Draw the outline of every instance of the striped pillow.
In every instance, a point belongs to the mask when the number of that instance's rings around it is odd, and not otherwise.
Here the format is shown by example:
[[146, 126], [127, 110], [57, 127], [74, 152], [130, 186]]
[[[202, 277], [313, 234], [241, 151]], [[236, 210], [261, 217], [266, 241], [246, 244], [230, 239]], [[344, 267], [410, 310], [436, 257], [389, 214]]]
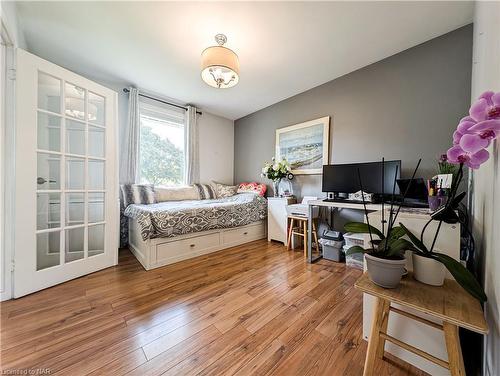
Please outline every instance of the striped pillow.
[[125, 184], [120, 186], [123, 203], [125, 208], [131, 204], [152, 204], [156, 203], [154, 190], [153, 185], [143, 185], [129, 184]]
[[205, 184], [194, 184], [194, 185], [198, 191], [200, 200], [211, 199], [215, 199], [216, 197], [215, 193], [211, 185]]

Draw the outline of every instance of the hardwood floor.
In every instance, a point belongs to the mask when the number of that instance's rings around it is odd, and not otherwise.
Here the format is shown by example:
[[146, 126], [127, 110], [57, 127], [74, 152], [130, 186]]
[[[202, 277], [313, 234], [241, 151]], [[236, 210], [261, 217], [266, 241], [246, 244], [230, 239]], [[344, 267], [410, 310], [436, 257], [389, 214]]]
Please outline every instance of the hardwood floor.
[[[258, 241], [165, 267], [146, 272], [128, 250], [121, 251], [119, 265], [16, 300], [1, 303], [1, 370], [38, 369], [61, 375], [233, 375], [361, 375], [367, 346], [362, 337], [362, 295], [352, 287], [360, 272], [326, 260], [310, 265], [306, 264], [301, 252], [287, 251], [281, 244]], [[377, 362], [377, 374], [392, 375], [424, 375], [422, 371], [393, 360]]]

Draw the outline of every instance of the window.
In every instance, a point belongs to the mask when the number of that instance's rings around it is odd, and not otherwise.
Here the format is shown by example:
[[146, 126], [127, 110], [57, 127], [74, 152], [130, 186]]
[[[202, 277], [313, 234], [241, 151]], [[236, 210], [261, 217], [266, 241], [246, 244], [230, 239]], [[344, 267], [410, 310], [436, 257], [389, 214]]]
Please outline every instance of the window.
[[160, 103], [152, 102], [146, 102], [141, 100], [140, 107], [140, 183], [171, 186], [182, 185], [185, 183], [184, 171], [185, 161], [184, 145], [185, 131], [185, 111], [182, 109], [171, 108]]

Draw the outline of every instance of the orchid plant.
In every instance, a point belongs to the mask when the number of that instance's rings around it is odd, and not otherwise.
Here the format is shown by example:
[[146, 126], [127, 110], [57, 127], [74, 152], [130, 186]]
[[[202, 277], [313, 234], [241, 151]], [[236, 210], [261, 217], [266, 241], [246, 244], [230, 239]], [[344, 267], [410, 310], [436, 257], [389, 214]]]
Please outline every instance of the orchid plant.
[[[469, 115], [460, 120], [456, 130], [453, 134], [453, 145], [447, 152], [447, 162], [452, 164], [459, 165], [458, 171], [455, 175], [448, 201], [444, 207], [431, 214], [431, 218], [424, 227], [420, 235], [420, 239], [414, 235], [400, 223], [401, 226], [417, 249], [411, 249], [422, 256], [432, 258], [444, 264], [460, 285], [472, 295], [483, 303], [487, 298], [482, 288], [471, 273], [457, 261], [447, 256], [434, 251], [434, 247], [439, 233], [442, 222], [451, 223], [460, 222], [456, 212], [460, 203], [465, 196], [465, 191], [457, 195], [457, 191], [463, 176], [463, 166], [473, 169], [477, 169], [489, 159], [489, 153], [487, 149], [494, 140], [500, 137], [500, 93], [495, 93], [489, 90], [481, 95], [477, 101], [470, 106]], [[439, 221], [433, 241], [430, 247], [426, 247], [423, 242], [424, 233], [428, 225], [433, 220]]]
[[261, 176], [269, 179], [275, 182], [285, 178], [292, 180], [294, 176], [291, 172], [291, 166], [289, 162], [283, 157], [281, 161], [277, 162], [273, 156], [271, 163], [265, 162], [264, 166], [262, 169]]

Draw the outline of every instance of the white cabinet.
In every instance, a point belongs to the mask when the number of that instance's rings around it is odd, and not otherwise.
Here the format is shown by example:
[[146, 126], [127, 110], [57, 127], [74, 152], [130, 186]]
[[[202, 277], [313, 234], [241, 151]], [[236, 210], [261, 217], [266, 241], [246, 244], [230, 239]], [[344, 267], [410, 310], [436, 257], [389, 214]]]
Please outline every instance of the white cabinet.
[[286, 206], [292, 204], [296, 202], [295, 198], [287, 197], [268, 197], [268, 241], [273, 240], [283, 242], [286, 246], [287, 236], [287, 213]]
[[[388, 334], [402, 341], [427, 352], [446, 361], [447, 357], [446, 345], [442, 331], [393, 312], [389, 317]], [[460, 225], [443, 223], [435, 245], [435, 249], [452, 257], [459, 261], [460, 255]], [[432, 375], [450, 375], [449, 371], [395, 345], [391, 343], [386, 342], [385, 350], [397, 357], [423, 370]], [[400, 212], [397, 221], [402, 223], [419, 238], [422, 229], [429, 219], [429, 215]], [[363, 334], [366, 341], [370, 332], [374, 299], [371, 295], [364, 294], [363, 301]], [[424, 244], [430, 245], [439, 222], [433, 221], [427, 228], [424, 238]], [[369, 214], [370, 224], [380, 229], [381, 211]], [[439, 322], [435, 318], [422, 313], [395, 305], [396, 307], [432, 321]], [[407, 270], [412, 270], [411, 252], [407, 252]], [[447, 278], [454, 278], [447, 272]]]

